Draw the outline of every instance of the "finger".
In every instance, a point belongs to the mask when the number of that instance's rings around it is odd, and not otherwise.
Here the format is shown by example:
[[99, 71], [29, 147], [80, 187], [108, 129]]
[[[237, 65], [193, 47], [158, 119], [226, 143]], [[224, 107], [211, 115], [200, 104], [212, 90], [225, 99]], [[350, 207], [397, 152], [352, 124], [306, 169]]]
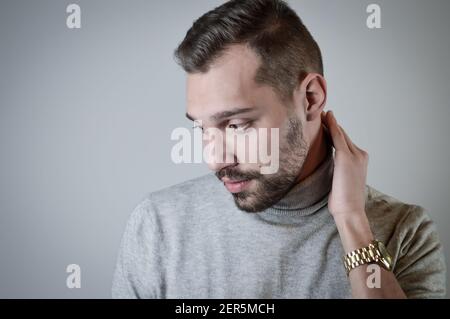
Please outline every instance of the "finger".
[[360, 148], [355, 144], [353, 144], [356, 149], [362, 157], [368, 159], [368, 155], [369, 156], [367, 152], [364, 150]]
[[352, 153], [356, 153], [357, 151], [355, 147], [355, 145], [352, 141], [348, 135], [342, 127], [343, 126], [338, 125], [343, 134], [346, 141], [347, 145], [349, 149]]
[[333, 142], [333, 144], [336, 150], [349, 151], [350, 151], [349, 146], [348, 148], [344, 133], [341, 131], [337, 123], [337, 121], [332, 111], [328, 111], [326, 115], [327, 122], [328, 126]]

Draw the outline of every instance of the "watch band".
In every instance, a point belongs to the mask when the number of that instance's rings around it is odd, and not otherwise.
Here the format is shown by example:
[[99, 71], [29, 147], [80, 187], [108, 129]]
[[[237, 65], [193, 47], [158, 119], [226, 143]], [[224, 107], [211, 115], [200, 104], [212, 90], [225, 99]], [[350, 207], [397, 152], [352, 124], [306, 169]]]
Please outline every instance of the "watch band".
[[[380, 249], [378, 247], [381, 242], [374, 240], [366, 247], [360, 248], [348, 253], [343, 257], [344, 263], [345, 268], [348, 275], [351, 270], [357, 267], [365, 264], [376, 263], [380, 265], [385, 269], [390, 270], [390, 260], [389, 256], [384, 256], [383, 253], [387, 255], [387, 252], [380, 252]], [[389, 258], [388, 262], [385, 261]]]

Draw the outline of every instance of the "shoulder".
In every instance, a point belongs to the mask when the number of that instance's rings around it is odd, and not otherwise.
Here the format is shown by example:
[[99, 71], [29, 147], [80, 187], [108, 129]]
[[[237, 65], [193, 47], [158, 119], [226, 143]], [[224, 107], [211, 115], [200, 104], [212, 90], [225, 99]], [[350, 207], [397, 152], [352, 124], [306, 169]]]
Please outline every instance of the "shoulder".
[[391, 246], [392, 252], [399, 257], [409, 251], [412, 246], [422, 246], [437, 247], [441, 246], [435, 225], [426, 209], [422, 206], [415, 204], [402, 201], [394, 197], [384, 193], [370, 186], [367, 186], [366, 209], [366, 213], [375, 237], [380, 240]]
[[180, 213], [187, 210], [196, 210], [200, 207], [204, 207], [208, 205], [224, 199], [227, 195], [224, 187], [222, 184], [212, 172], [199, 177], [188, 180], [147, 194], [145, 201], [147, 205], [151, 204], [153, 208], [162, 211], [170, 211], [175, 210]]
[[367, 191], [366, 211], [374, 236], [390, 247], [390, 252], [394, 255], [394, 259], [398, 259], [419, 252], [423, 253], [443, 250], [438, 236], [435, 224], [430, 217], [427, 210], [422, 206], [410, 203], [403, 202], [372, 187], [368, 186]]
[[367, 186], [366, 211], [373, 232], [375, 237], [385, 243], [393, 258], [394, 272], [402, 288], [409, 298], [440, 298], [445, 296], [445, 288], [446, 268], [443, 251], [435, 225], [425, 208], [419, 205], [403, 202], [396, 198], [383, 193], [373, 187]]
[[213, 173], [209, 173], [196, 178], [195, 178], [149, 193], [148, 192], [147, 198], [151, 199], [156, 204], [160, 204], [170, 200], [171, 202], [180, 201], [184, 202], [187, 201], [197, 200], [206, 198], [210, 196], [212, 192], [222, 191], [222, 186], [220, 182]]
[[135, 217], [139, 219], [146, 218], [160, 218], [169, 217], [172, 219], [179, 219], [187, 214], [193, 215], [202, 213], [205, 208], [214, 208], [224, 204], [229, 200], [227, 192], [221, 183], [213, 173], [210, 173], [155, 191], [147, 193], [133, 211], [131, 218]]
[[400, 225], [404, 227], [414, 228], [425, 222], [432, 222], [425, 208], [419, 205], [402, 201], [397, 198], [382, 192], [372, 186], [366, 185], [366, 211], [369, 221], [376, 227], [379, 232], [391, 232], [396, 227]]

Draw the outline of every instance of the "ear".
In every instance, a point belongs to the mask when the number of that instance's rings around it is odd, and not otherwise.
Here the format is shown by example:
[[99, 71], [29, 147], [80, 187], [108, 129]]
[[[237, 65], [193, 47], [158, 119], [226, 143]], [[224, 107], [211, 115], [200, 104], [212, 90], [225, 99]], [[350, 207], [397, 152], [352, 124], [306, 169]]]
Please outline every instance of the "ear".
[[327, 94], [327, 86], [326, 81], [322, 75], [315, 73], [308, 73], [304, 78], [300, 84], [299, 90], [303, 101], [306, 120], [309, 121], [315, 120], [316, 118], [320, 118], [321, 113], [325, 107]]

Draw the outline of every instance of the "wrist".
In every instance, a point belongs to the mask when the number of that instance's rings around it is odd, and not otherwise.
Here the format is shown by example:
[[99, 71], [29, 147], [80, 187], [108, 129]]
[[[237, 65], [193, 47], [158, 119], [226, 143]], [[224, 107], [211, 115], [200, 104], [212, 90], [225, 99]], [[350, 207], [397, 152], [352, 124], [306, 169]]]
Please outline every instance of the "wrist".
[[367, 246], [369, 244], [374, 240], [374, 237], [370, 227], [370, 225], [365, 212], [357, 214], [342, 215], [334, 219], [338, 230], [345, 253], [348, 253], [356, 249]]

